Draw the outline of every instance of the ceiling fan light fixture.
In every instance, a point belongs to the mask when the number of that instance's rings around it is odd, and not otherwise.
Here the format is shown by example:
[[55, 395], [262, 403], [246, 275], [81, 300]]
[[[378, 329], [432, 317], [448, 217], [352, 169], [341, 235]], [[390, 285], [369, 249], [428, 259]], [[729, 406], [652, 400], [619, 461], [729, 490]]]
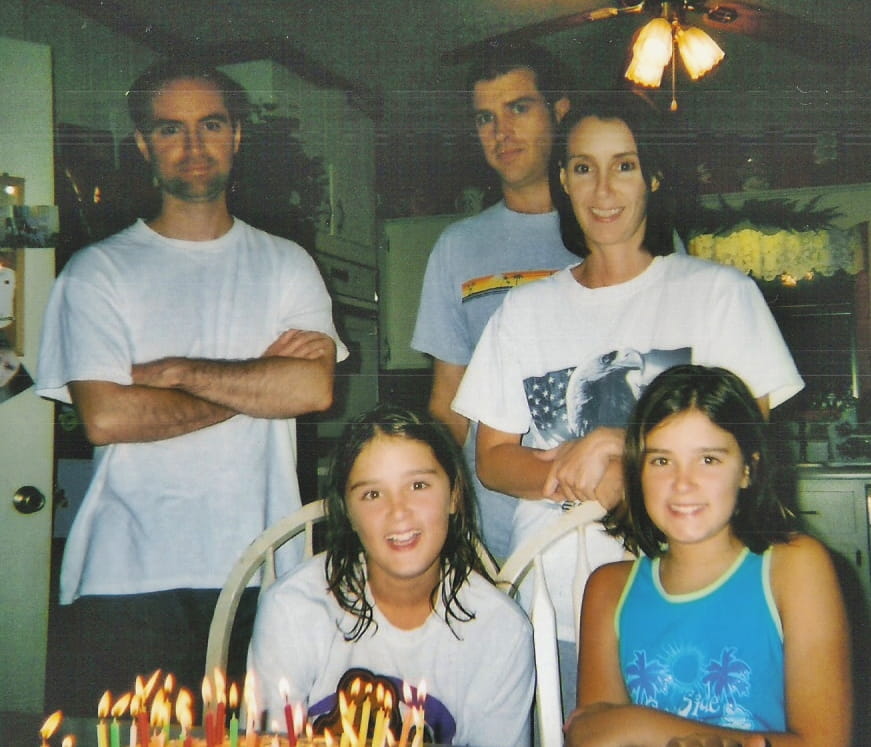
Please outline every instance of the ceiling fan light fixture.
[[635, 54], [625, 73], [626, 78], [641, 86], [656, 88], [660, 86], [664, 72], [665, 66], [654, 63], [648, 64], [638, 58], [641, 56]]
[[642, 28], [633, 46], [633, 55], [624, 77], [642, 86], [655, 87], [660, 86], [663, 73], [672, 56], [673, 48], [672, 25], [666, 18], [660, 17], [651, 21]]
[[680, 56], [689, 75], [692, 80], [697, 80], [707, 74], [724, 59], [725, 53], [706, 32], [696, 27], [678, 27], [675, 34], [676, 42]]

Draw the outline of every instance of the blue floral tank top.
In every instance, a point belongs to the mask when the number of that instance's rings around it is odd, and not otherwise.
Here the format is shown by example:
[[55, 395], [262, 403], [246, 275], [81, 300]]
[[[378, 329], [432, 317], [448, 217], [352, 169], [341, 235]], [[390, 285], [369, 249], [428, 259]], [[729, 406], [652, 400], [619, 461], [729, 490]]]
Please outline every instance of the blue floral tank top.
[[659, 559], [639, 558], [634, 564], [615, 614], [621, 667], [625, 685], [633, 702], [695, 720], [735, 729], [779, 732], [786, 730], [782, 627], [770, 588], [771, 548], [760, 556], [744, 549], [730, 569], [712, 585], [691, 594], [671, 595], [660, 584]]

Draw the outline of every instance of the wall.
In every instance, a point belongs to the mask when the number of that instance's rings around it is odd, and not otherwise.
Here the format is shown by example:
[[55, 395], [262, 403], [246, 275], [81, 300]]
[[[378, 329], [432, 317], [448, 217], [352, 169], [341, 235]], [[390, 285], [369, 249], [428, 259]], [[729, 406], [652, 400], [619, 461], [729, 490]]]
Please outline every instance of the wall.
[[55, 123], [69, 123], [91, 128], [111, 130], [117, 141], [131, 132], [123, 94], [137, 74], [152, 61], [155, 53], [115, 34], [73, 10], [42, 0], [0, 0], [0, 15], [3, 19], [3, 36], [46, 44], [52, 48], [55, 104]]

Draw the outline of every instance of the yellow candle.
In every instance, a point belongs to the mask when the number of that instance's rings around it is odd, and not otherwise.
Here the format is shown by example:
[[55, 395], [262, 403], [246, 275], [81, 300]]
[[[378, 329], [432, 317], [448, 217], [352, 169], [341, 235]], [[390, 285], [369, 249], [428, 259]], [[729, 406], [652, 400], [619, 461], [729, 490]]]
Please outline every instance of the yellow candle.
[[408, 741], [411, 727], [416, 718], [415, 714], [416, 710], [415, 706], [410, 706], [406, 711], [403, 721], [398, 747], [408, 747]]
[[423, 706], [416, 709], [415, 720], [415, 734], [412, 743], [412, 747], [423, 747], [424, 728], [425, 720], [425, 714]]
[[355, 704], [349, 704], [346, 696], [344, 692], [340, 691], [338, 697], [341, 723], [342, 727], [340, 739], [340, 747], [350, 747], [350, 730], [353, 729], [353, 724], [356, 708]]
[[368, 732], [371, 709], [370, 695], [373, 688], [369, 685], [366, 690], [361, 711], [360, 725], [357, 734], [359, 741], [365, 744], [368, 737]]
[[97, 727], [97, 741], [98, 747], [109, 747], [109, 741], [108, 726], [104, 718], [99, 720]]
[[376, 716], [371, 747], [384, 747], [386, 736], [386, 721], [384, 709], [379, 709]]

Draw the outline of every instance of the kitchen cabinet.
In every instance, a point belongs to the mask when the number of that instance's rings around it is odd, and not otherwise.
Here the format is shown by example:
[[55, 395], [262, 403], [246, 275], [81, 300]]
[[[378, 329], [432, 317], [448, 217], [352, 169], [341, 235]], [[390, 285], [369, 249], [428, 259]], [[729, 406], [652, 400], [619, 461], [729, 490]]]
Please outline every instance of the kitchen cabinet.
[[375, 124], [372, 117], [354, 105], [345, 90], [318, 86], [302, 78], [286, 67], [270, 59], [221, 66], [223, 70], [245, 87], [253, 103], [269, 116], [294, 118], [299, 121], [298, 133], [307, 156], [321, 158], [324, 170], [324, 204], [315, 247], [305, 247], [369, 267], [376, 266], [375, 230]]
[[466, 216], [444, 215], [390, 219], [383, 222], [383, 237], [378, 249], [379, 272], [379, 311], [382, 336], [381, 347], [381, 367], [386, 370], [429, 369], [431, 363], [427, 356], [412, 349], [410, 344], [414, 329], [426, 265], [430, 252], [444, 228]]
[[865, 616], [871, 608], [871, 544], [869, 540], [869, 510], [871, 506], [871, 469], [852, 467], [798, 466], [796, 476], [795, 508], [806, 530], [826, 544], [833, 553], [848, 601], [863, 606]]

